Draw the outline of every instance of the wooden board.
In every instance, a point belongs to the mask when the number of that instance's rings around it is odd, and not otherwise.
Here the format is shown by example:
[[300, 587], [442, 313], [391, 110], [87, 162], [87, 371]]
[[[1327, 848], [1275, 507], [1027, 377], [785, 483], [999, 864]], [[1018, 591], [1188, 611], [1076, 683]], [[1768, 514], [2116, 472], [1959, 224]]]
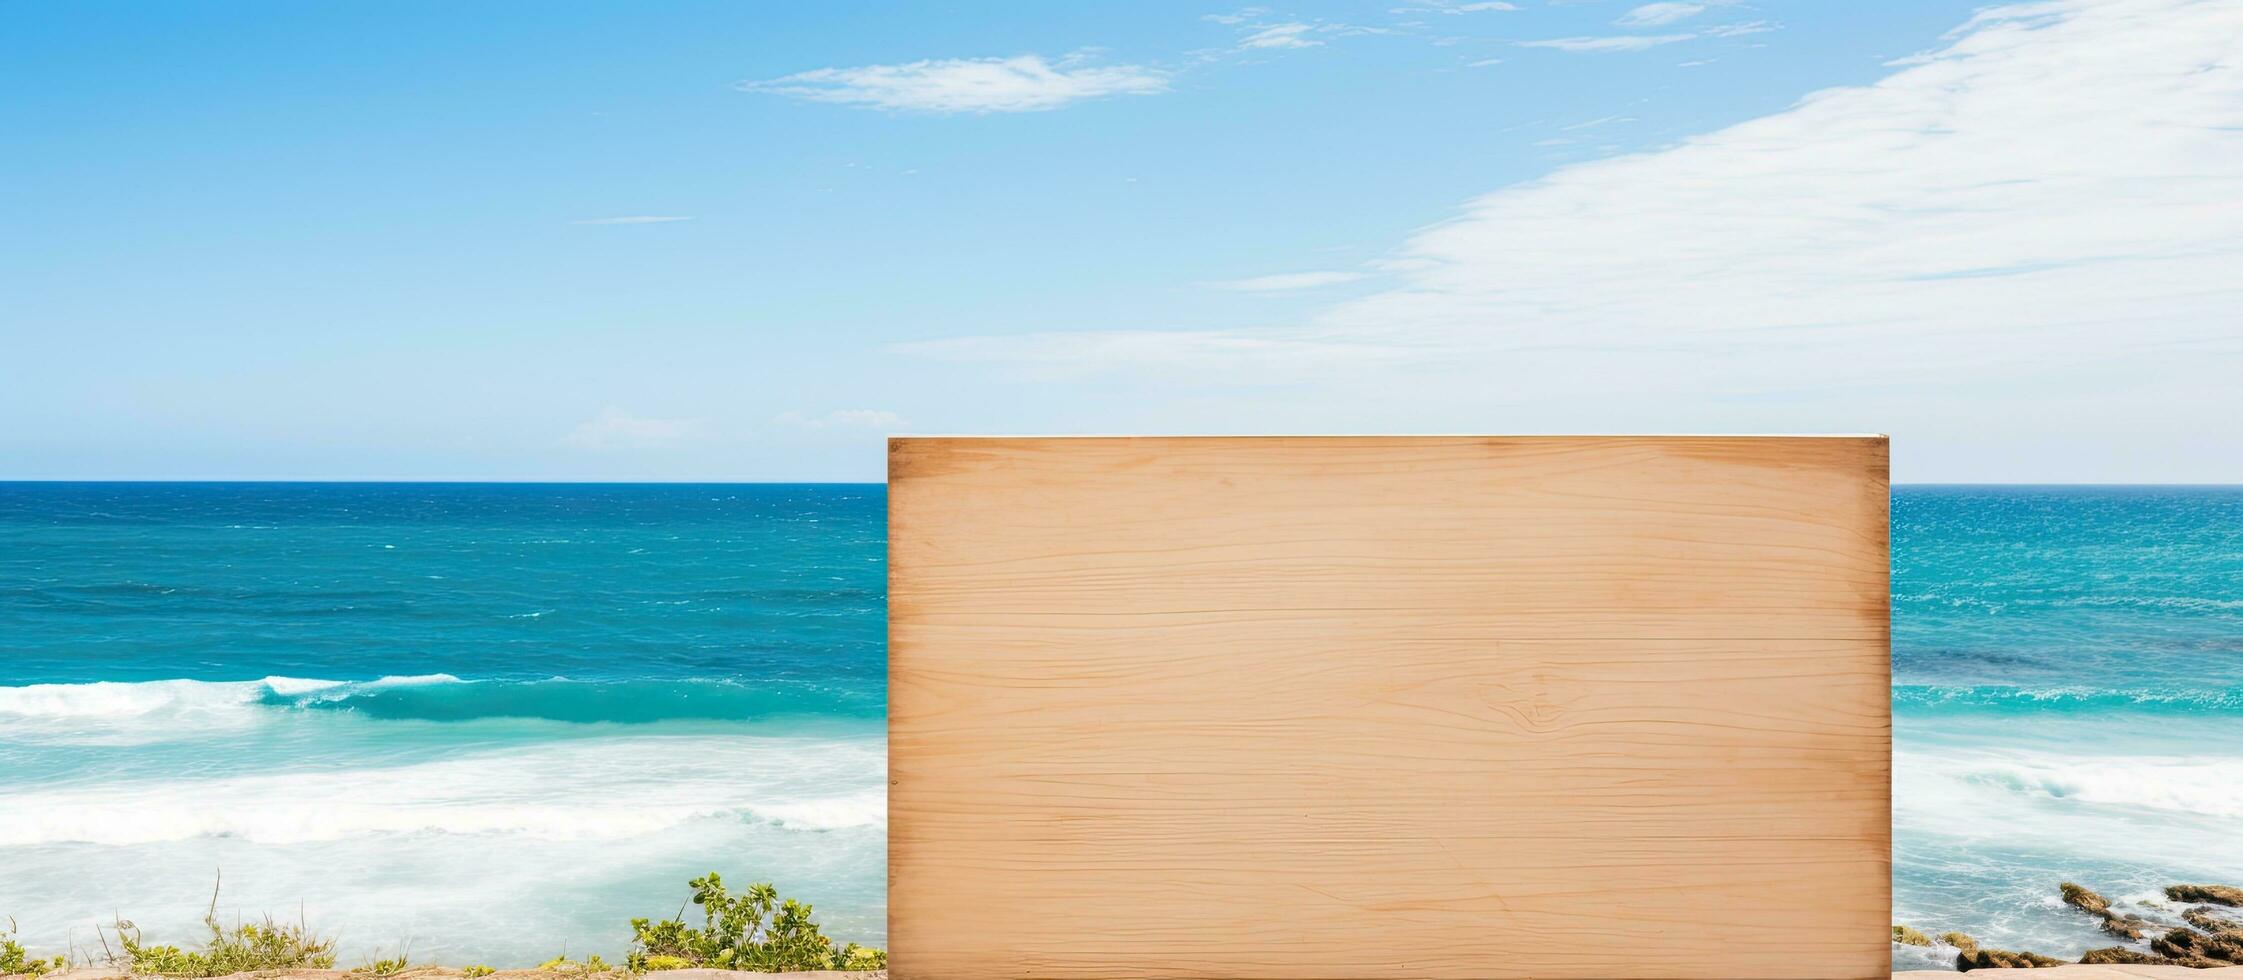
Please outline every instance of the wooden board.
[[899, 438], [890, 443], [890, 955], [897, 980], [1096, 977], [1865, 978], [1889, 974], [1889, 681], [1887, 456], [1884, 438]]

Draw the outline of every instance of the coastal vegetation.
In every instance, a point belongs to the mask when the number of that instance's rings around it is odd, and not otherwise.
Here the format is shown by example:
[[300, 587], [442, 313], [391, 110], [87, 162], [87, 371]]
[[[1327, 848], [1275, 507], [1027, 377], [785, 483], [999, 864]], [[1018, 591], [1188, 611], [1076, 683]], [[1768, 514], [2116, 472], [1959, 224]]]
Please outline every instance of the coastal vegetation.
[[704, 927], [694, 929], [678, 917], [657, 922], [642, 918], [632, 919], [633, 945], [625, 965], [635, 972], [703, 966], [760, 972], [816, 970], [872, 970], [886, 967], [885, 952], [851, 943], [836, 948], [811, 919], [811, 906], [789, 899], [781, 900], [770, 883], [751, 884], [741, 895], [731, 895], [716, 872], [689, 881], [693, 891], [691, 902], [702, 907]]
[[405, 972], [412, 967], [406, 956], [400, 956], [374, 959], [352, 970], [351, 973], [372, 977], [393, 977]]
[[[886, 965], [885, 951], [852, 943], [836, 945], [812, 919], [812, 905], [780, 897], [771, 883], [755, 883], [735, 895], [715, 872], [690, 880], [690, 904], [701, 907], [701, 925], [689, 925], [681, 915], [660, 920], [631, 918], [631, 942], [623, 964], [612, 964], [596, 953], [575, 960], [565, 953], [538, 965], [534, 972], [569, 977], [625, 977], [670, 970], [702, 967], [753, 972], [882, 970]], [[135, 924], [121, 918], [105, 930], [96, 927], [99, 949], [76, 957], [31, 958], [17, 940], [13, 920], [0, 936], [0, 977], [38, 977], [74, 966], [108, 966], [139, 976], [189, 980], [241, 974], [332, 970], [336, 962], [335, 939], [315, 933], [304, 922], [286, 923], [270, 918], [227, 926], [216, 916], [218, 890], [215, 886], [203, 920], [209, 936], [195, 948], [149, 943]], [[354, 977], [387, 978], [435, 970], [400, 955], [372, 959], [347, 972]], [[477, 964], [446, 972], [473, 980], [499, 972], [489, 965]]]
[[216, 879], [202, 921], [210, 936], [199, 950], [146, 943], [140, 929], [131, 921], [119, 918], [112, 925], [121, 949], [121, 956], [110, 950], [106, 935], [96, 928], [107, 962], [123, 965], [134, 974], [188, 978], [208, 978], [252, 971], [331, 968], [335, 963], [334, 940], [316, 935], [301, 920], [293, 924], [277, 922], [268, 916], [260, 922], [224, 926], [216, 914], [223, 874]]
[[171, 945], [146, 944], [139, 929], [130, 921], [120, 920], [113, 925], [122, 947], [124, 963], [132, 973], [183, 978], [208, 978], [252, 971], [331, 968], [335, 963], [334, 940], [315, 935], [302, 923], [282, 923], [268, 918], [259, 923], [239, 923], [228, 929], [211, 913], [203, 919], [210, 936], [200, 950], [187, 950]]
[[17, 975], [36, 977], [48, 972], [60, 969], [67, 964], [67, 958], [59, 956], [47, 959], [29, 958], [25, 948], [15, 939], [16, 929], [14, 921], [10, 918], [8, 929], [0, 934], [0, 976]]
[[[2167, 965], [2201, 968], [2243, 966], [2243, 889], [2225, 885], [2174, 885], [2163, 890], [2164, 900], [2142, 899], [2127, 907], [2077, 883], [2062, 882], [2057, 890], [2062, 903], [2094, 917], [2100, 930], [2137, 945], [2118, 945], [2087, 950], [2077, 962], [2088, 964]], [[2068, 961], [2034, 952], [1985, 948], [1967, 934], [1945, 931], [1935, 941], [1914, 928], [1896, 923], [1892, 928], [1893, 943], [1921, 947], [1944, 946], [1955, 950], [1958, 970], [2054, 967]]]

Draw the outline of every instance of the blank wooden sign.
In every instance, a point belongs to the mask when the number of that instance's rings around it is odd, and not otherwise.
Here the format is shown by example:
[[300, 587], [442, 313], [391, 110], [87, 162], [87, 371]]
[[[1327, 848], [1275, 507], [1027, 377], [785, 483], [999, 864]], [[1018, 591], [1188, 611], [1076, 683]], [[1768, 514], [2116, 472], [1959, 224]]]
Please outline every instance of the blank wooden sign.
[[890, 945], [897, 980], [1083, 977], [1866, 978], [1889, 972], [1889, 776], [1887, 451], [1879, 438], [903, 438], [890, 443]]

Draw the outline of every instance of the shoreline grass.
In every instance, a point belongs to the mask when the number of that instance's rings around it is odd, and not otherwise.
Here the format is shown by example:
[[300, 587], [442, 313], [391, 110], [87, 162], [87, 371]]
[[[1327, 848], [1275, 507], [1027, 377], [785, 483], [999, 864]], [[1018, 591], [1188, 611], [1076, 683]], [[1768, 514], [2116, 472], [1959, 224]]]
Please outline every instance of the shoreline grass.
[[[690, 881], [690, 904], [702, 908], [701, 925], [685, 922], [683, 905], [671, 919], [629, 919], [630, 945], [622, 963], [610, 963], [597, 953], [574, 959], [564, 952], [530, 970], [498, 970], [482, 963], [453, 968], [413, 963], [406, 949], [392, 956], [375, 956], [340, 975], [367, 980], [422, 974], [483, 978], [500, 973], [571, 977], [630, 977], [673, 970], [703, 968], [760, 973], [861, 972], [885, 970], [886, 951], [851, 943], [837, 945], [816, 925], [810, 904], [780, 897], [771, 883], [757, 883], [734, 895], [715, 871]], [[18, 939], [12, 918], [0, 936], [0, 977], [38, 977], [87, 967], [130, 976], [198, 980], [244, 974], [335, 972], [336, 939], [316, 933], [301, 916], [293, 923], [267, 917], [227, 926], [216, 916], [221, 875], [202, 920], [209, 934], [198, 946], [150, 943], [132, 921], [121, 918], [95, 930], [100, 949], [41, 958], [30, 957]]]

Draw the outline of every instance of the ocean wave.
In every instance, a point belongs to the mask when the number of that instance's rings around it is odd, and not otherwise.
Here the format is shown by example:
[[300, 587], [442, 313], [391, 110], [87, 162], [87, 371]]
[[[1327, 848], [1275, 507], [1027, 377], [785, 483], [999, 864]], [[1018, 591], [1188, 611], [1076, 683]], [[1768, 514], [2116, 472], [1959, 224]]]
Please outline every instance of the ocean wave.
[[[0, 686], [0, 742], [12, 741], [131, 745], [190, 736], [231, 734], [258, 725], [253, 705], [265, 682], [218, 683], [187, 680]], [[303, 683], [284, 678], [271, 679], [292, 685]]]
[[1896, 759], [1896, 769], [1953, 780], [1955, 785], [2006, 797], [2050, 804], [2149, 810], [2216, 818], [2243, 818], [2243, 758], [2228, 756], [2109, 756], [2078, 758], [2035, 754], [1966, 752], [1948, 756], [1907, 753]]
[[742, 721], [805, 715], [877, 718], [883, 707], [877, 691], [852, 692], [831, 686], [784, 680], [753, 683], [719, 679], [585, 681], [558, 678], [528, 681], [466, 680], [446, 673], [352, 681], [283, 677], [237, 682], [170, 680], [0, 687], [0, 737], [127, 743], [235, 731], [298, 712], [341, 712], [378, 720], [464, 721], [507, 718], [562, 722], [628, 724], [680, 720]]
[[877, 738], [818, 739], [729, 736], [637, 736], [532, 745], [416, 764], [198, 778], [143, 779], [0, 793], [0, 847], [64, 843], [135, 845], [215, 836], [275, 845], [390, 835], [498, 835], [550, 840], [609, 840], [645, 836], [703, 820], [754, 821], [793, 831], [831, 831], [885, 826], [884, 741]]
[[560, 678], [532, 681], [464, 681], [446, 674], [420, 678], [388, 678], [290, 693], [268, 684], [258, 702], [268, 706], [316, 711], [340, 710], [382, 720], [460, 721], [487, 718], [515, 718], [584, 723], [643, 723], [674, 720], [743, 720], [802, 715], [877, 717], [885, 705], [876, 692], [852, 693], [830, 686], [787, 679], [752, 683], [729, 680], [643, 680], [583, 681]]
[[1895, 684], [1891, 693], [1895, 709], [1902, 712], [1983, 711], [1995, 712], [2129, 710], [2146, 713], [2193, 714], [2243, 713], [2243, 690], [2228, 688], [2097, 688], [2081, 686], [2029, 687], [2002, 685], [1919, 685]]

